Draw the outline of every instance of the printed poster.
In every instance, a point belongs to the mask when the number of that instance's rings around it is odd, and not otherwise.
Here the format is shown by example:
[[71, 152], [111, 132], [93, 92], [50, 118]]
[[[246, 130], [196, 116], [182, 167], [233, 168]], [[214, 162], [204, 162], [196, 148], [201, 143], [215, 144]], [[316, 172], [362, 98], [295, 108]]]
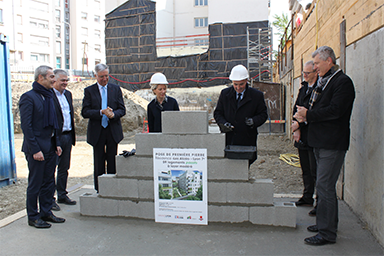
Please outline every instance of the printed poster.
[[154, 187], [155, 209], [155, 221], [167, 223], [191, 224], [208, 225], [207, 196], [207, 149], [181, 149], [159, 148], [153, 148], [154, 174]]

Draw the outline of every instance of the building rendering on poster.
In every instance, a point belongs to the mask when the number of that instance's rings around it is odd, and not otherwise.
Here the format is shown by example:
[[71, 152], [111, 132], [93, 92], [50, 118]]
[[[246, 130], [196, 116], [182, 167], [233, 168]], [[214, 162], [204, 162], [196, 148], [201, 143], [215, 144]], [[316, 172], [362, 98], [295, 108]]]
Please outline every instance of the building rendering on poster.
[[207, 196], [207, 149], [183, 149], [153, 148], [154, 174], [154, 187], [155, 209], [155, 222], [187, 224], [208, 225]]

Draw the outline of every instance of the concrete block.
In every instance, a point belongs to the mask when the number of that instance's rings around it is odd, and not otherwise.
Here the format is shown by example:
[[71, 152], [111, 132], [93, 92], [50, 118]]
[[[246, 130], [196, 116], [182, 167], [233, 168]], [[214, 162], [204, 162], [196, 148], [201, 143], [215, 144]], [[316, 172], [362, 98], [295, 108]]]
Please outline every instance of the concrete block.
[[179, 135], [179, 141], [178, 146], [181, 148], [206, 148], [208, 157], [224, 157], [225, 141], [225, 134], [208, 134], [204, 135]]
[[99, 195], [102, 196], [106, 197], [114, 195], [116, 196], [118, 193], [117, 179], [115, 179], [116, 175], [114, 174], [104, 174], [98, 177], [99, 191]]
[[121, 156], [116, 156], [116, 166], [117, 176], [120, 177], [153, 177], [153, 160], [152, 156], [150, 157], [140, 157], [136, 155], [125, 158], [125, 157]]
[[209, 205], [208, 208], [208, 221], [211, 222], [223, 222], [238, 223], [242, 222], [250, 220], [249, 219], [249, 209], [248, 207], [238, 206], [223, 206]]
[[138, 180], [138, 198], [141, 199], [154, 199], [154, 181], [152, 180]]
[[159, 133], [140, 133], [135, 135], [136, 149], [136, 156], [148, 156], [152, 157], [153, 155], [153, 148], [177, 148], [179, 147], [178, 142], [178, 135], [166, 135]]
[[273, 226], [277, 226], [296, 227], [296, 211], [297, 209], [295, 204], [290, 202], [275, 202], [274, 205], [275, 209], [274, 220]]
[[129, 200], [120, 200], [119, 203], [119, 216], [125, 217], [129, 217], [145, 219], [154, 219], [154, 204], [153, 202], [143, 201], [137, 201], [137, 202]]
[[218, 159], [208, 159], [207, 166], [208, 164], [208, 180], [231, 180], [248, 181], [249, 174], [248, 173], [248, 160], [242, 159], [233, 159], [222, 158]]
[[123, 197], [134, 198], [138, 198], [138, 180], [136, 179], [122, 178], [115, 177], [117, 176], [113, 174], [105, 174], [101, 176], [99, 176], [99, 195], [103, 197], [119, 197], [119, 198]]
[[136, 134], [135, 138], [136, 144], [137, 156], [153, 156], [153, 148], [206, 148], [207, 150], [208, 157], [224, 157], [225, 139], [225, 134], [214, 134], [192, 135], [170, 135], [155, 133], [146, 133], [144, 134]]
[[214, 202], [215, 203], [226, 203], [227, 189], [227, 183], [208, 182], [208, 202], [210, 203]]
[[119, 205], [118, 200], [108, 198], [104, 198], [100, 197], [95, 193], [85, 193], [79, 197], [80, 209], [80, 211], [81, 215], [90, 216], [105, 216], [112, 217], [119, 216]]
[[253, 183], [249, 182], [227, 182], [227, 202], [230, 203], [258, 204], [261, 205], [273, 205], [273, 184], [271, 179], [257, 179]]
[[208, 134], [208, 115], [207, 111], [163, 111], [162, 114], [162, 133], [165, 134]]
[[273, 225], [274, 223], [275, 207], [273, 206], [252, 206], [250, 207], [249, 208], [249, 220], [252, 224], [263, 225]]

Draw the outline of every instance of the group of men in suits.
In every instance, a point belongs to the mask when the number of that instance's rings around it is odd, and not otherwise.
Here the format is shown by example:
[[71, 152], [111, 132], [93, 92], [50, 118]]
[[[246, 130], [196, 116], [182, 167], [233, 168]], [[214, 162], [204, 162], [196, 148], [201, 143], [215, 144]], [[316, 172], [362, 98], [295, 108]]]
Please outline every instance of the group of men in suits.
[[[21, 126], [24, 136], [22, 149], [28, 163], [29, 172], [27, 194], [27, 212], [29, 225], [38, 228], [50, 228], [52, 223], [63, 223], [66, 219], [55, 216], [52, 212], [53, 208], [60, 211], [60, 207], [56, 204], [54, 194], [56, 189], [59, 204], [75, 205], [76, 201], [69, 199], [67, 189], [68, 171], [70, 167], [71, 151], [76, 140], [75, 131], [74, 114], [71, 91], [66, 90], [68, 83], [68, 74], [62, 69], [53, 70], [50, 66], [40, 66], [35, 71], [35, 81], [32, 85], [32, 89], [21, 96], [19, 103]], [[109, 70], [107, 65], [100, 64], [95, 67], [97, 82], [84, 90], [84, 95], [82, 114], [84, 118], [89, 118], [87, 137], [87, 142], [93, 146], [94, 154], [94, 166], [95, 188], [98, 192], [97, 177], [105, 173], [105, 162], [107, 162], [107, 173], [116, 173], [115, 158], [117, 151], [117, 145], [123, 138], [122, 128], [120, 118], [125, 115], [125, 108], [120, 87], [109, 83]], [[58, 168], [56, 185], [54, 179], [56, 164]]]

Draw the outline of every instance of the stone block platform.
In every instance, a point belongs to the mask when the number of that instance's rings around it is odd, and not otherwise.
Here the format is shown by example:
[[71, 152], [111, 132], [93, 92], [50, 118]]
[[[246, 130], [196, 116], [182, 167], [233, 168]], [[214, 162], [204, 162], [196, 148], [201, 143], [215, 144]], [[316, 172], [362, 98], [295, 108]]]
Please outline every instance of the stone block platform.
[[170, 111], [162, 113], [163, 133], [155, 133], [137, 134], [135, 138], [136, 144], [136, 155], [125, 158], [121, 156], [116, 156], [116, 167], [117, 171], [116, 175], [106, 174], [99, 177], [99, 194], [93, 193], [87, 193], [80, 196], [80, 211], [82, 215], [91, 216], [126, 217], [149, 219], [155, 219], [154, 210], [153, 152], [153, 148], [206, 148], [208, 156], [207, 166], [208, 172], [208, 222], [228, 222], [233, 223], [248, 222], [259, 225], [266, 225], [296, 227], [296, 206], [292, 203], [276, 203], [273, 199], [273, 182], [269, 179], [250, 180], [248, 173], [248, 160], [224, 158], [225, 134], [208, 134], [208, 122], [207, 111], [190, 111], [176, 112]]

